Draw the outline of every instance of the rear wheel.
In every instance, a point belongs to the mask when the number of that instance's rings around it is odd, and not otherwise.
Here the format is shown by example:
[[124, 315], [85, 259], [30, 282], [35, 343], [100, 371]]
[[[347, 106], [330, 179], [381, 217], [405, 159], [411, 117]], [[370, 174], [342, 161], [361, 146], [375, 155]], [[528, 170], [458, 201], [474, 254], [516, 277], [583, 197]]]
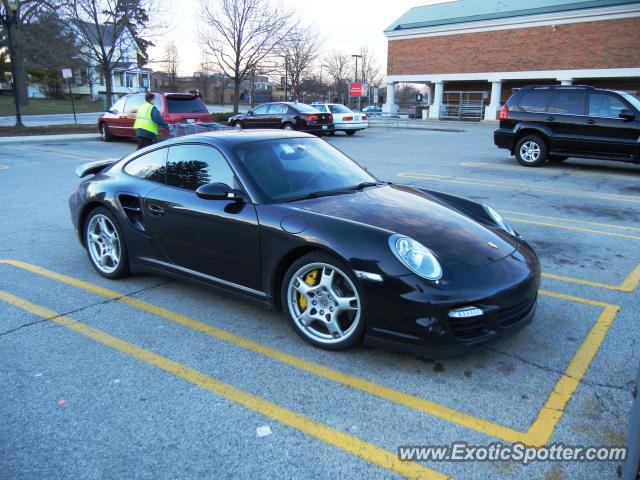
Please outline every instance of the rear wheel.
[[549, 161], [553, 163], [559, 163], [563, 162], [569, 158], [570, 157], [564, 156], [550, 155], [548, 158]]
[[355, 134], [356, 132], [356, 130], [345, 130], [345, 133], [350, 136]]
[[545, 162], [547, 155], [547, 147], [545, 141], [537, 135], [527, 135], [520, 139], [516, 145], [515, 154], [517, 161], [522, 165], [528, 167], [536, 167], [541, 166]]
[[294, 130], [294, 126], [290, 123], [284, 123], [281, 128], [284, 130], [290, 131]]
[[104, 142], [108, 142], [112, 140], [113, 136], [110, 132], [109, 128], [106, 123], [102, 123], [100, 127], [100, 131], [101, 137]]
[[91, 211], [86, 221], [84, 234], [86, 246], [90, 260], [95, 269], [104, 277], [112, 279], [126, 277], [129, 273], [127, 249], [121, 227], [113, 214], [103, 207], [99, 207]]
[[357, 280], [351, 269], [336, 257], [322, 252], [312, 252], [300, 258], [291, 265], [285, 275], [282, 286], [282, 303], [284, 311], [297, 334], [313, 345], [328, 350], [340, 350], [350, 347], [361, 340], [365, 326], [365, 320], [362, 299]]

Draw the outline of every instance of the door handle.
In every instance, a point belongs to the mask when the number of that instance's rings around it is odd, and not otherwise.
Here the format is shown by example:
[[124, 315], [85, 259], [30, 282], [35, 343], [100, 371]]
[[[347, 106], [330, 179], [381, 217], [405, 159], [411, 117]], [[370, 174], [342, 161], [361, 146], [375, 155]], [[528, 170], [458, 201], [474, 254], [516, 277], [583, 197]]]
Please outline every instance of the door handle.
[[547, 119], [545, 120], [550, 121], [555, 121], [555, 117], [554, 116], [550, 116], [545, 118]]
[[153, 215], [163, 215], [165, 212], [164, 208], [161, 207], [155, 204], [149, 204], [148, 207], [148, 211]]
[[586, 123], [590, 125], [595, 124], [596, 122], [596, 120], [592, 119], [588, 119]]

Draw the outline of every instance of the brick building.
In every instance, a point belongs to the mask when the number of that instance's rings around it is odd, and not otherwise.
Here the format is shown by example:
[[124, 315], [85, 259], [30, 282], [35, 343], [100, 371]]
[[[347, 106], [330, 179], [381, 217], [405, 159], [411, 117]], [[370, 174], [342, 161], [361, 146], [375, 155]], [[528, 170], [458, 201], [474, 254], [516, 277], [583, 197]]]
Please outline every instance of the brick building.
[[394, 99], [395, 84], [403, 82], [427, 84], [426, 92], [430, 102], [429, 118], [440, 118], [447, 114], [444, 99], [454, 91], [458, 93], [475, 92], [485, 120], [495, 120], [501, 103], [509, 97], [513, 88], [529, 84], [582, 84], [640, 92], [640, 1], [626, 0], [535, 0], [519, 1], [481, 0], [459, 0], [450, 2], [412, 8], [384, 31], [388, 39], [387, 100], [383, 110], [392, 111], [397, 109]]

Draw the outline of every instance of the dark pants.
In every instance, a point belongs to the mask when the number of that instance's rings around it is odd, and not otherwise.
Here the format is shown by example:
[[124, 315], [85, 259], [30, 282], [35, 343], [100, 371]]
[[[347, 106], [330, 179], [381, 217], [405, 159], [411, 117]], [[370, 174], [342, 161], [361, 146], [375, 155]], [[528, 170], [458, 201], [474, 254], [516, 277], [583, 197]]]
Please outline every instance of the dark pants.
[[138, 147], [138, 151], [139, 150], [148, 146], [151, 145], [157, 142], [153, 139], [145, 136], [137, 136]]

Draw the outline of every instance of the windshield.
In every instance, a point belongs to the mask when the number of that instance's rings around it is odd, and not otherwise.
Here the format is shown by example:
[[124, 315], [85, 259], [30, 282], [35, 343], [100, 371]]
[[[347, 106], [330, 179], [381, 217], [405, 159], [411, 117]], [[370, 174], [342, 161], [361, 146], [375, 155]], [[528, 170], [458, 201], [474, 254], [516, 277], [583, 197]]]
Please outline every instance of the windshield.
[[320, 139], [312, 138], [285, 138], [252, 142], [238, 145], [233, 149], [240, 165], [249, 179], [267, 203], [290, 201], [307, 197], [318, 196], [340, 193], [346, 193], [362, 184], [377, 183], [375, 178], [341, 152]]
[[167, 103], [168, 113], [207, 113], [208, 111], [205, 104], [200, 97], [183, 97], [167, 96]]
[[640, 100], [635, 96], [625, 92], [620, 94], [639, 111], [640, 111]]

